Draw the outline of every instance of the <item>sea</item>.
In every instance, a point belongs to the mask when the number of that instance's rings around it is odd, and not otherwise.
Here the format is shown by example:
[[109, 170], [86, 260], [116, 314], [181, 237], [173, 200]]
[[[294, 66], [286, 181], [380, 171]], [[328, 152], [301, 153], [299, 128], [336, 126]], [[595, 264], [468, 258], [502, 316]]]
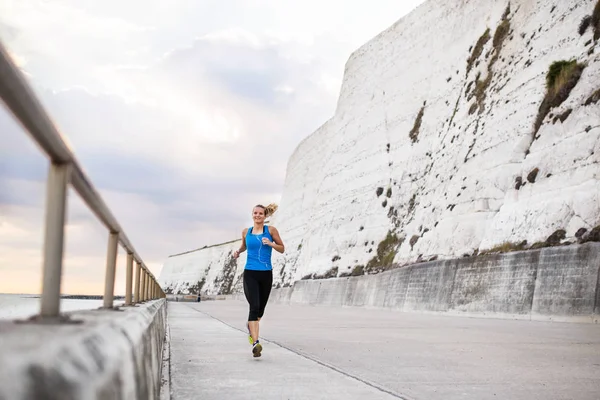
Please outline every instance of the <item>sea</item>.
[[[39, 313], [40, 305], [40, 296], [28, 294], [0, 294], [0, 320], [13, 319], [25, 319]], [[95, 298], [91, 299], [69, 298], [61, 298], [61, 312], [87, 310], [100, 308], [103, 304], [103, 300]], [[122, 301], [115, 301], [115, 305], [117, 306], [123, 303]]]

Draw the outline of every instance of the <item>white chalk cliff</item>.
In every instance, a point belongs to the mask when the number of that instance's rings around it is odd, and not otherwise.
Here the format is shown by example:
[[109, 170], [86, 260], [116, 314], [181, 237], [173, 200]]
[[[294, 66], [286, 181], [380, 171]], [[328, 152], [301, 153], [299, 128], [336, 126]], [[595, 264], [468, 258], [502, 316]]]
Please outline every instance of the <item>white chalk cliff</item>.
[[[286, 254], [273, 253], [275, 286], [291, 285], [295, 280], [377, 272], [396, 266], [434, 259], [458, 258], [502, 246], [504, 250], [519, 249], [599, 239], [600, 212], [600, 15], [589, 19], [595, 9], [600, 14], [599, 0], [456, 0], [441, 2], [429, 0], [353, 53], [347, 63], [335, 115], [299, 145], [289, 161], [281, 202], [271, 224], [278, 228], [286, 244]], [[240, 240], [168, 258], [159, 279], [170, 291], [185, 293], [204, 279], [201, 291], [211, 294], [240, 290], [240, 276], [245, 258], [232, 262], [231, 253], [240, 246]], [[547, 89], [547, 75], [553, 62], [576, 60], [574, 63], [555, 64], [556, 82]]]

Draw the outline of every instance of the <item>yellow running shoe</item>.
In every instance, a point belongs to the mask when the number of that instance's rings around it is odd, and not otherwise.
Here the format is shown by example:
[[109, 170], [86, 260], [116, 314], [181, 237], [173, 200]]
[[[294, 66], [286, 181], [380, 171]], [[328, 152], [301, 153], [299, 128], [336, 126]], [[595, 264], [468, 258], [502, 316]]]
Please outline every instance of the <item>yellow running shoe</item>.
[[248, 331], [248, 338], [249, 344], [253, 345], [252, 344], [254, 343], [251, 335], [249, 327], [249, 323], [247, 322], [246, 326]]

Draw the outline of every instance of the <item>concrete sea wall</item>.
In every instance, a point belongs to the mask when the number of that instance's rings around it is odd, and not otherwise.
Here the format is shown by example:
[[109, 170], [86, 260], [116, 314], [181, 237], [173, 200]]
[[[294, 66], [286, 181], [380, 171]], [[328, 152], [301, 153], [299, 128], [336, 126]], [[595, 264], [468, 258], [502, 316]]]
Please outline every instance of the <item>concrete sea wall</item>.
[[[588, 243], [583, 245], [576, 245], [448, 260], [427, 262], [387, 271], [379, 274], [318, 280], [303, 280], [295, 282], [293, 286], [272, 291], [270, 302], [284, 304], [304, 304], [318, 306], [349, 306], [387, 308], [408, 312], [430, 312], [469, 316], [585, 322], [600, 322], [600, 243]], [[243, 295], [235, 295], [236, 299], [243, 299]]]
[[165, 341], [167, 318], [167, 301], [161, 299], [130, 307], [125, 307], [118, 311], [108, 310], [95, 310], [70, 313], [72, 320], [83, 321], [77, 324], [41, 324], [4, 321], [0, 323], [0, 400], [48, 399], [109, 399], [138, 400], [159, 399], [161, 382], [162, 354]]

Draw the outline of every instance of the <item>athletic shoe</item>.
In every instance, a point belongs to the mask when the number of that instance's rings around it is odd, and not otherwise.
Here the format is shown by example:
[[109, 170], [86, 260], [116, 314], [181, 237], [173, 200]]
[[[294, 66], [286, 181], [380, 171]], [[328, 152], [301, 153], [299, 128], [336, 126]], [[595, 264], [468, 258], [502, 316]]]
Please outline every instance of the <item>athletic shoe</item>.
[[251, 335], [249, 327], [249, 323], [247, 321], [246, 325], [248, 333], [248, 338], [249, 344], [253, 344], [254, 343]]
[[261, 356], [262, 346], [259, 342], [258, 340], [254, 343], [252, 351], [254, 357], [259, 357]]

